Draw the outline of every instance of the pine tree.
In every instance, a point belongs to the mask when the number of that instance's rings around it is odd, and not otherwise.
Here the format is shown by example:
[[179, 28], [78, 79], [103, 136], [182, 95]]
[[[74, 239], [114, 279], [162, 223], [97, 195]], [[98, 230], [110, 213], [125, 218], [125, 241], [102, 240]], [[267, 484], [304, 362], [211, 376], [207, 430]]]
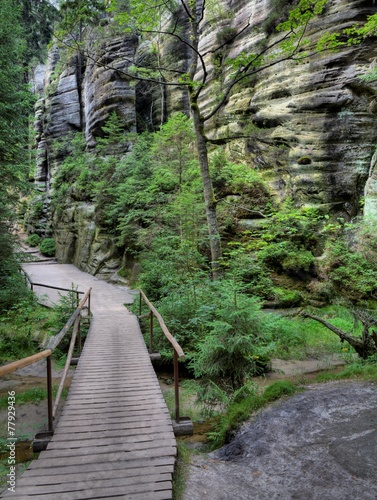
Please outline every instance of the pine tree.
[[28, 172], [27, 165], [28, 116], [32, 109], [32, 95], [23, 81], [24, 75], [24, 69], [23, 65], [25, 44], [22, 38], [22, 27], [20, 21], [20, 7], [15, 0], [2, 0], [0, 4], [0, 155], [0, 176], [2, 183], [0, 194], [0, 309], [10, 305], [17, 298], [20, 288], [17, 273], [17, 262], [12, 251], [14, 242], [12, 231], [15, 215], [15, 208], [20, 190], [25, 187]]

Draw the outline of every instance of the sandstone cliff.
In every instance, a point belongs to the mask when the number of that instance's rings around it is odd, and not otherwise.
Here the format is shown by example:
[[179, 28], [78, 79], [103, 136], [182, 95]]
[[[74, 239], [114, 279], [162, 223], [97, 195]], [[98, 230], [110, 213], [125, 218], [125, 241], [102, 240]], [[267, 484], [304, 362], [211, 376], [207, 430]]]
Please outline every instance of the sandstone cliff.
[[[361, 199], [365, 194], [365, 215], [375, 215], [377, 211], [377, 168], [374, 154], [377, 137], [375, 122], [377, 109], [377, 82], [365, 82], [359, 77], [367, 72], [377, 56], [377, 46], [373, 38], [358, 46], [347, 47], [335, 53], [318, 53], [300, 65], [289, 62], [249, 79], [237, 87], [222, 111], [207, 123], [207, 134], [212, 140], [225, 143], [233, 156], [248, 162], [262, 173], [279, 199], [293, 198], [297, 204], [320, 206], [325, 213], [332, 213], [349, 220], [361, 213]], [[151, 56], [148, 47], [129, 35], [109, 36], [96, 43], [89, 39], [92, 57], [79, 60], [76, 56], [61, 62], [58, 48], [51, 51], [44, 78], [44, 92], [36, 107], [37, 155], [37, 181], [44, 185], [48, 196], [51, 180], [65, 154], [54, 146], [54, 141], [78, 130], [84, 130], [88, 148], [92, 147], [101, 132], [101, 128], [112, 111], [123, 117], [125, 130], [132, 131], [148, 126], [156, 127], [175, 109], [189, 108], [185, 90], [138, 84], [134, 86], [121, 73], [135, 60]], [[203, 110], [209, 109], [228, 76], [224, 60], [236, 57], [241, 51], [254, 52], [262, 37], [271, 37], [270, 27], [273, 4], [272, 0], [223, 0], [223, 12], [233, 14], [203, 20], [201, 48], [208, 52], [207, 63], [211, 70], [210, 83], [200, 103]], [[110, 271], [117, 265], [118, 252], [102, 228], [95, 223], [93, 206], [85, 202], [67, 199], [67, 209], [62, 217], [52, 216], [51, 230], [57, 241], [57, 258], [63, 262], [72, 261], [79, 267], [94, 274]], [[376, 12], [377, 6], [366, 0], [330, 0], [326, 12], [311, 25], [309, 36], [315, 41], [324, 31], [337, 31]], [[160, 57], [173, 59], [175, 66], [186, 69], [189, 63], [188, 55], [180, 46], [162, 41]], [[235, 41], [225, 45], [216, 62], [211, 55], [211, 49], [229, 28], [242, 28], [250, 20], [250, 26]]]

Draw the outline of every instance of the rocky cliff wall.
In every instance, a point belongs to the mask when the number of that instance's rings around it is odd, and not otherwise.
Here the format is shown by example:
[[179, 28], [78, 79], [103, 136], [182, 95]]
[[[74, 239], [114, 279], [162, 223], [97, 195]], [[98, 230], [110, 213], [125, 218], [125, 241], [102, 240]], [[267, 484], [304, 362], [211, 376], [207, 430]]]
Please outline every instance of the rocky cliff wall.
[[[207, 122], [207, 134], [214, 141], [226, 143], [233, 157], [246, 161], [262, 173], [279, 199], [290, 197], [298, 204], [322, 206], [323, 211], [350, 219], [360, 213], [360, 199], [365, 193], [365, 214], [377, 214], [377, 176], [373, 154], [377, 143], [376, 110], [377, 83], [360, 80], [377, 56], [377, 45], [374, 38], [358, 46], [347, 47], [335, 53], [319, 53], [302, 63], [285, 62], [249, 79], [237, 87], [220, 113]], [[124, 120], [125, 129], [131, 131], [146, 125], [155, 127], [174, 110], [188, 107], [187, 97], [183, 89], [149, 87], [145, 84], [132, 85], [121, 73], [132, 61], [148, 57], [148, 45], [138, 46], [138, 40], [129, 36], [111, 36], [92, 46], [93, 57], [82, 61], [72, 58], [63, 64], [56, 49], [51, 51], [45, 74], [45, 93], [37, 105], [36, 119], [37, 141], [37, 180], [45, 184], [48, 193], [50, 180], [64, 155], [54, 147], [54, 141], [78, 130], [85, 131], [88, 148], [92, 147], [111, 111], [116, 111]], [[273, 4], [271, 0], [224, 0], [222, 15], [203, 20], [201, 49], [207, 52], [206, 61], [210, 70], [209, 84], [199, 105], [204, 112], [210, 109], [229, 76], [226, 59], [235, 57], [243, 51], [250, 53], [255, 52], [258, 43], [269, 34]], [[57, 256], [62, 262], [73, 261], [82, 269], [96, 274], [117, 257], [115, 247], [104, 243], [108, 238], [105, 232], [96, 226], [93, 216], [93, 208], [86, 203], [70, 200], [70, 207], [63, 218], [53, 217], [52, 229], [57, 241]], [[376, 12], [377, 6], [366, 0], [330, 0], [325, 13], [311, 25], [309, 35], [314, 41], [325, 31], [338, 31]], [[174, 62], [176, 68], [188, 69], [189, 54], [180, 46], [165, 42], [161, 46], [161, 57]], [[243, 28], [250, 20], [250, 25], [234, 42], [227, 44], [215, 60], [211, 51], [226, 30]]]
[[[372, 39], [359, 46], [347, 47], [336, 52], [318, 54], [299, 64], [289, 61], [256, 75], [250, 85], [243, 85], [231, 97], [221, 113], [208, 124], [209, 137], [219, 139], [229, 134], [240, 135], [254, 126], [247, 139], [230, 143], [229, 148], [236, 151], [264, 174], [275, 194], [281, 199], [290, 196], [298, 204], [322, 206], [325, 211], [350, 219], [360, 212], [360, 200], [366, 186], [367, 210], [371, 210], [373, 193], [370, 166], [377, 139], [376, 117], [377, 105], [377, 82], [364, 82], [359, 78], [367, 71], [377, 55], [377, 43]], [[223, 57], [235, 58], [243, 49], [254, 53], [261, 34], [260, 27], [268, 25], [268, 18], [271, 13], [270, 1], [236, 2], [231, 0], [224, 5], [226, 10], [232, 9], [234, 16], [230, 25], [235, 27], [244, 26], [249, 18], [252, 24], [242, 37], [229, 46]], [[308, 36], [315, 41], [326, 31], [338, 31], [376, 12], [377, 6], [365, 1], [357, 0], [351, 1], [335, 0], [330, 2], [324, 14], [311, 24]], [[203, 49], [208, 50], [214, 45], [217, 32], [209, 26], [203, 30]], [[210, 109], [214, 96], [210, 86], [202, 103], [203, 110]]]

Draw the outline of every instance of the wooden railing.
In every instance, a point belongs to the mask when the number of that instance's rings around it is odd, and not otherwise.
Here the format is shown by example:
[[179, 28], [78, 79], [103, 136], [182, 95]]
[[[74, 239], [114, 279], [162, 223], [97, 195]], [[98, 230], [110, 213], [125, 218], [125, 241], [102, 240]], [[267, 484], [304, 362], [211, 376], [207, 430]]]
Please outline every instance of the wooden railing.
[[[139, 318], [149, 316], [150, 321], [149, 322], [149, 353], [153, 354], [153, 319], [156, 318], [165, 336], [172, 346], [174, 351], [174, 382], [175, 404], [175, 421], [177, 425], [181, 424], [182, 430], [175, 434], [190, 434], [192, 430], [192, 422], [186, 417], [180, 417], [179, 392], [179, 366], [178, 359], [184, 359], [185, 355], [182, 349], [176, 340], [169, 331], [161, 315], [149, 300], [142, 290], [139, 290], [140, 294], [139, 299]], [[143, 299], [149, 309], [149, 313], [143, 317], [142, 313], [142, 303]]]
[[[89, 288], [80, 302], [74, 312], [64, 326], [56, 336], [52, 337], [45, 350], [33, 355], [14, 362], [12, 362], [0, 367], [0, 377], [7, 375], [19, 369], [27, 366], [46, 358], [47, 362], [47, 373], [48, 417], [48, 431], [52, 436], [54, 429], [54, 420], [60, 400], [70, 364], [72, 359], [74, 347], [77, 339], [78, 341], [78, 351], [81, 352], [81, 337], [80, 320], [82, 315], [82, 311], [87, 308], [88, 312], [88, 319], [90, 323], [90, 304], [91, 288]], [[65, 365], [55, 400], [53, 403], [52, 384], [52, 368], [51, 357], [53, 352], [68, 332], [73, 325], [73, 330], [70, 345]], [[62, 290], [66, 290], [56, 287], [50, 287]]]
[[[80, 295], [86, 294], [84, 293], [86, 292], [79, 291], [72, 288], [70, 289], [49, 285], [33, 282], [27, 272], [22, 269], [21, 271], [25, 279], [26, 284], [29, 285], [31, 290], [34, 291], [34, 287], [42, 287], [61, 291], [70, 292], [76, 294], [76, 304], [78, 308], [78, 306], [80, 302]], [[89, 302], [88, 307], [90, 311], [90, 296], [89, 298]]]

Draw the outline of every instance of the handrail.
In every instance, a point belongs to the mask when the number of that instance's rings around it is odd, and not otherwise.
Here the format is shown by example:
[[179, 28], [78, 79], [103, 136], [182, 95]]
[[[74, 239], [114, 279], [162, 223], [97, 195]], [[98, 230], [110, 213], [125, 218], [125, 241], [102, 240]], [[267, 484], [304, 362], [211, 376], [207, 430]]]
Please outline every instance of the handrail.
[[157, 319], [159, 323], [162, 330], [169, 341], [170, 342], [180, 358], [184, 358], [185, 355], [182, 349], [178, 343], [175, 339], [171, 334], [166, 326], [162, 317], [153, 305], [148, 299], [142, 290], [140, 288], [140, 295], [141, 295], [151, 311]]
[[47, 346], [48, 349], [54, 350], [61, 341], [67, 332], [74, 322], [77, 317], [81, 312], [87, 300], [90, 295], [92, 288], [89, 288], [78, 306], [67, 322], [64, 326], [56, 336], [52, 338]]
[[149, 300], [141, 289], [139, 289], [140, 294], [139, 311], [141, 317], [142, 298], [144, 299], [150, 310], [149, 317], [150, 315], [150, 346], [149, 351], [151, 355], [153, 351], [152, 349], [153, 329], [153, 316], [155, 316], [159, 322], [160, 326], [166, 337], [172, 345], [174, 350], [174, 378], [175, 400], [175, 419], [177, 424], [181, 423], [180, 422], [179, 391], [179, 375], [178, 358], [184, 358], [185, 355], [182, 349], [178, 343], [169, 331], [161, 315]]
[[0, 376], [5, 376], [17, 370], [27, 366], [47, 357], [52, 354], [51, 348], [46, 350], [42, 351], [33, 355], [7, 364], [0, 367]]
[[72, 289], [65, 288], [48, 285], [43, 284], [34, 282], [30, 282], [31, 285], [34, 286], [38, 286], [52, 289], [64, 291], [71, 292], [78, 294], [84, 294], [85, 292]]
[[[49, 433], [53, 434], [53, 422], [60, 399], [70, 363], [72, 358], [76, 337], [78, 337], [79, 350], [81, 349], [80, 322], [80, 314], [88, 301], [89, 319], [90, 322], [90, 300], [92, 288], [89, 288], [73, 313], [59, 333], [51, 339], [45, 350], [28, 357], [12, 362], [0, 367], [0, 376], [5, 376], [19, 369], [27, 366], [45, 358], [47, 359], [47, 381], [48, 403], [48, 429]], [[52, 393], [52, 371], [51, 356], [53, 352], [67, 333], [72, 325], [74, 325], [71, 341], [67, 358], [63, 373], [53, 408]], [[29, 276], [25, 274], [32, 285]]]
[[85, 292], [79, 291], [77, 290], [60, 287], [33, 282], [31, 278], [27, 272], [23, 269], [21, 269], [21, 273], [23, 273], [25, 277], [26, 284], [29, 283], [31, 291], [34, 291], [34, 287], [37, 286], [51, 289], [69, 292], [72, 292], [76, 294], [77, 306], [79, 303], [79, 295], [81, 294], [85, 294]]

